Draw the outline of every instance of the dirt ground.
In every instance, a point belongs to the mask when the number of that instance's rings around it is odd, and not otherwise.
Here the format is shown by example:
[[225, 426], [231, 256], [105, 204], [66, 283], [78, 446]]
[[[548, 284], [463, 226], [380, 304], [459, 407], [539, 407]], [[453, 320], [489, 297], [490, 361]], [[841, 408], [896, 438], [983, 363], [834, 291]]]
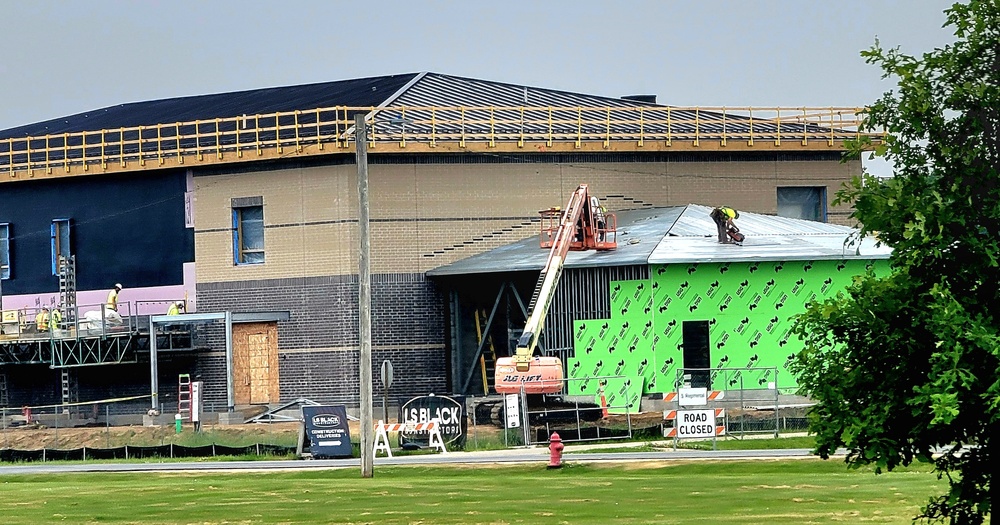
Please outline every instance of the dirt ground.
[[[73, 449], [82, 447], [109, 448], [125, 445], [136, 446], [150, 446], [166, 444], [200, 445], [211, 443], [239, 446], [260, 443], [291, 445], [298, 439], [301, 422], [282, 422], [278, 423], [227, 425], [204, 425], [200, 435], [196, 435], [191, 424], [185, 424], [181, 434], [176, 434], [174, 426], [103, 426], [60, 428], [25, 426], [0, 429], [0, 447], [23, 450], [52, 449]], [[491, 425], [470, 426], [468, 432], [469, 438], [486, 439], [496, 438], [503, 430]], [[658, 424], [662, 418], [660, 411], [630, 416], [633, 427], [639, 428]], [[612, 415], [596, 424], [602, 427], [621, 427], [628, 424], [628, 417], [621, 415]], [[351, 421], [352, 435], [359, 435], [358, 421]]]
[[58, 428], [14, 427], [0, 431], [0, 448], [31, 450], [44, 448], [55, 449], [70, 449], [82, 447], [107, 448], [125, 445], [148, 446], [170, 443], [192, 445], [215, 442], [234, 446], [257, 443], [292, 444], [298, 438], [300, 423], [285, 423], [206, 426], [202, 428], [202, 435], [196, 437], [190, 424], [185, 425], [181, 434], [176, 434], [174, 426], [129, 426]]

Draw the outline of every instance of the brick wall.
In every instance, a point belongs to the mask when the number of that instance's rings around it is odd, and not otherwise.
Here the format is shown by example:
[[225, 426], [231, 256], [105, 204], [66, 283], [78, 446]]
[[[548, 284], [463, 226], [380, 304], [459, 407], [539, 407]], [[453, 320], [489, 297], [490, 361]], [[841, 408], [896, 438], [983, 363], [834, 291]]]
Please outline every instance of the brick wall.
[[[322, 402], [358, 403], [358, 287], [356, 275], [343, 276], [309, 277], [233, 282], [199, 283], [197, 289], [199, 309], [203, 311], [290, 311], [290, 320], [278, 322], [279, 376], [282, 401], [303, 397]], [[445, 373], [443, 301], [432, 283], [424, 279], [423, 274], [372, 274], [372, 366], [376, 373], [384, 358], [392, 360], [395, 369], [394, 394], [405, 395], [445, 391], [447, 387]], [[225, 404], [225, 362], [223, 334], [219, 328], [205, 333], [203, 340], [212, 350], [198, 358], [198, 371], [206, 381], [207, 394], [213, 399]]]
[[[370, 169], [370, 207], [373, 271], [383, 273], [418, 273], [534, 235], [539, 210], [563, 204], [579, 183], [589, 183], [592, 194], [606, 199], [610, 210], [695, 203], [708, 205], [727, 204], [742, 210], [768, 214], [776, 213], [778, 186], [825, 186], [830, 201], [841, 184], [860, 171], [859, 161], [783, 159], [773, 155], [750, 161], [747, 156], [699, 157], [711, 160], [604, 162], [584, 161], [488, 163], [415, 163], [371, 164]], [[352, 165], [326, 165], [196, 177], [196, 256], [199, 283], [356, 274], [357, 220], [356, 167]], [[233, 266], [231, 201], [232, 197], [263, 196], [266, 263], [261, 265]], [[847, 223], [848, 208], [829, 208], [830, 222]]]
[[[83, 402], [151, 395], [149, 354], [142, 354], [138, 362], [69, 368], [72, 402]], [[11, 407], [50, 405], [62, 403], [61, 382], [61, 370], [50, 368], [46, 365], [17, 365], [17, 368], [7, 367], [8, 394]], [[158, 399], [163, 412], [173, 414], [177, 409], [178, 375], [184, 373], [191, 374], [195, 380], [199, 380], [195, 354], [188, 352], [175, 352], [161, 351], [158, 355]], [[75, 407], [70, 410], [85, 417], [96, 415], [142, 414], [152, 406], [148, 396], [140, 399]], [[222, 402], [205, 409], [225, 409], [225, 389], [224, 384]], [[53, 409], [45, 409], [44, 413], [51, 413]]]

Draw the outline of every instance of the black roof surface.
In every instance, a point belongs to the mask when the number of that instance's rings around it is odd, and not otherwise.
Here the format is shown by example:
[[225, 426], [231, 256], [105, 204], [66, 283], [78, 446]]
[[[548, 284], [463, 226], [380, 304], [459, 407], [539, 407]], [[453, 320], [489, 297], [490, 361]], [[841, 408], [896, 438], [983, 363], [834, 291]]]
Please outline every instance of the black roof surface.
[[0, 139], [141, 126], [208, 119], [289, 111], [299, 109], [338, 106], [379, 106], [416, 77], [418, 73], [409, 73], [294, 86], [276, 87], [121, 104], [0, 131]]

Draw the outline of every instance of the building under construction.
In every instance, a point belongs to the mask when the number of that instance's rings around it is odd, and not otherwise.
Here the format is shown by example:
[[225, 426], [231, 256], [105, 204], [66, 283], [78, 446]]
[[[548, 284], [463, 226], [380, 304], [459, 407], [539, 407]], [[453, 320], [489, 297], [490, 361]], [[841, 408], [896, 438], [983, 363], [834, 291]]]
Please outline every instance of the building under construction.
[[[589, 361], [591, 319], [619, 323], [616, 283], [655, 282], [678, 265], [752, 263], [755, 256], [774, 263], [838, 258], [832, 253], [798, 252], [796, 243], [754, 244], [756, 222], [769, 235], [789, 218], [808, 235], [846, 236], [847, 208], [831, 207], [832, 192], [862, 169], [858, 158], [842, 161], [845, 142], [859, 137], [854, 108], [682, 108], [658, 104], [653, 96], [603, 97], [431, 73], [418, 73], [124, 104], [0, 131], [0, 255], [4, 325], [0, 346], [0, 405], [42, 405], [149, 394], [151, 384], [174, 385], [182, 373], [204, 383], [206, 408], [218, 411], [251, 405], [271, 405], [300, 398], [356, 405], [358, 385], [358, 205], [353, 120], [360, 112], [368, 123], [372, 269], [373, 361], [391, 360], [395, 368], [395, 394], [483, 392], [479, 363], [483, 338], [474, 336], [474, 312], [494, 308], [503, 281], [523, 292], [537, 276], [544, 250], [526, 248], [538, 231], [538, 211], [559, 205], [583, 181], [610, 211], [619, 212], [619, 229], [639, 240], [620, 237], [618, 251], [580, 256], [590, 262], [567, 273], [552, 311], [545, 351], [562, 352], [571, 374], [597, 366]], [[676, 250], [674, 241], [710, 242], [715, 229], [704, 208], [687, 204], [732, 205], [748, 218], [742, 255]], [[101, 307], [114, 283], [122, 283], [119, 324], [107, 325]], [[29, 328], [43, 305], [62, 311], [60, 324], [32, 334]], [[507, 354], [513, 332], [481, 324], [493, 336], [493, 352]], [[490, 256], [508, 266], [477, 266], [463, 282], [461, 266], [479, 264], [474, 256], [495, 250]], [[185, 301], [187, 319], [166, 319], [150, 324], [175, 301]], [[164, 385], [156, 401], [168, 412], [179, 402]], [[648, 385], [662, 380], [646, 363], [640, 375]], [[501, 258], [510, 246], [524, 246], [523, 257]], [[647, 291], [633, 299], [643, 304], [661, 299]], [[643, 334], [636, 346], [661, 344]], [[658, 228], [660, 237], [631, 233]], [[640, 257], [630, 250], [658, 248]], [[593, 346], [613, 343], [595, 335]]]

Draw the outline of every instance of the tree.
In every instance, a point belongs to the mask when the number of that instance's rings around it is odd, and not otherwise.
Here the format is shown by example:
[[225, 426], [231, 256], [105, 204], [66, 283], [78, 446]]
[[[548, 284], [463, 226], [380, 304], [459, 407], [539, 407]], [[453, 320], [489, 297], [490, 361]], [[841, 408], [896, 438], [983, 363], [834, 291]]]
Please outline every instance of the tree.
[[895, 78], [898, 86], [871, 105], [864, 126], [865, 131], [885, 130], [883, 140], [862, 140], [852, 146], [854, 155], [870, 149], [894, 163], [894, 177], [881, 180], [864, 173], [838, 192], [835, 203], [852, 203], [861, 236], [871, 235], [892, 248], [889, 276], [863, 275], [836, 297], [813, 305], [797, 320], [795, 330], [805, 344], [793, 368], [805, 393], [817, 402], [811, 414], [811, 427], [817, 436], [817, 453], [826, 459], [839, 447], [846, 447], [848, 466], [874, 465], [877, 473], [916, 461], [929, 462], [949, 484], [949, 492], [931, 499], [918, 518], [964, 524], [982, 524], [998, 494], [993, 478], [1000, 432], [1000, 158], [1000, 0], [973, 0], [946, 9], [946, 27], [954, 28], [955, 42], [916, 58], [876, 44], [861, 56], [882, 68], [884, 78]]

